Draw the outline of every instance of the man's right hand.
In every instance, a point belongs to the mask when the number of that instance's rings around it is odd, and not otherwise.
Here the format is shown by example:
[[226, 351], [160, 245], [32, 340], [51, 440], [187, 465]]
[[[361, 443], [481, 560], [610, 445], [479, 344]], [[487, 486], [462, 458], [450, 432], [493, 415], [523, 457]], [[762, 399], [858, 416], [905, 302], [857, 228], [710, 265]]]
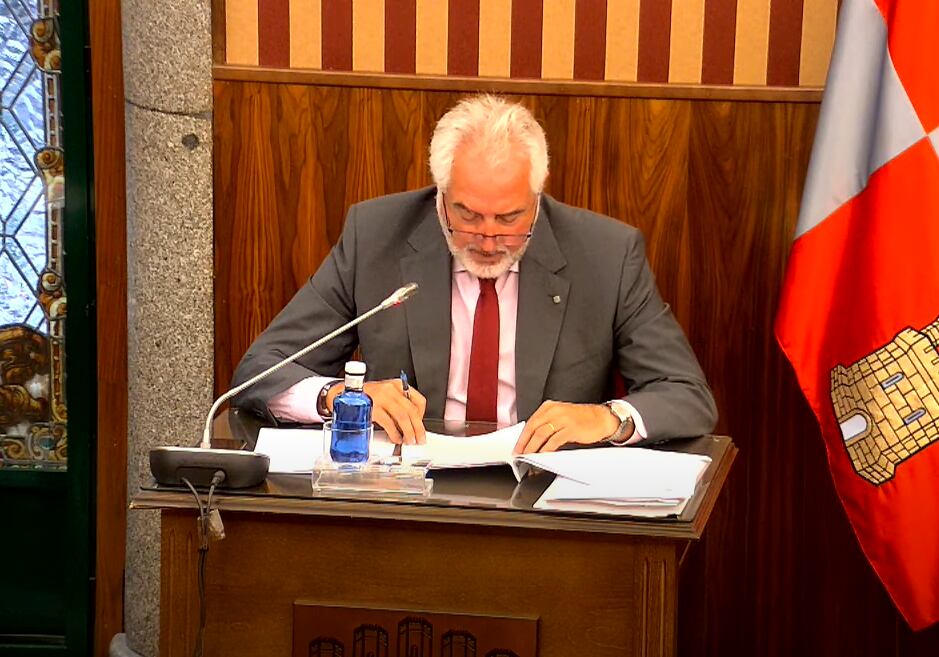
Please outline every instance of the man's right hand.
[[[373, 400], [372, 420], [386, 431], [391, 441], [396, 444], [423, 444], [426, 440], [423, 418], [426, 407], [426, 398], [414, 387], [409, 387], [410, 400], [404, 393], [401, 381], [396, 379], [366, 382], [362, 390]], [[327, 406], [332, 412], [334, 399], [344, 390], [344, 384], [337, 384], [330, 389], [326, 401]]]

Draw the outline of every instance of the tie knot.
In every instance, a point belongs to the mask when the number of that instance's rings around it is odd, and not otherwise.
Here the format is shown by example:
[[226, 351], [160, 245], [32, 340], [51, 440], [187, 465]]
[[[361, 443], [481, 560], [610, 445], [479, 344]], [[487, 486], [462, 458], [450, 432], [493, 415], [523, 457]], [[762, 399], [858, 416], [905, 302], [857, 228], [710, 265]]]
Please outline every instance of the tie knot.
[[493, 296], [496, 292], [495, 287], [496, 279], [490, 278], [479, 278], [480, 292], [481, 296], [493, 294]]

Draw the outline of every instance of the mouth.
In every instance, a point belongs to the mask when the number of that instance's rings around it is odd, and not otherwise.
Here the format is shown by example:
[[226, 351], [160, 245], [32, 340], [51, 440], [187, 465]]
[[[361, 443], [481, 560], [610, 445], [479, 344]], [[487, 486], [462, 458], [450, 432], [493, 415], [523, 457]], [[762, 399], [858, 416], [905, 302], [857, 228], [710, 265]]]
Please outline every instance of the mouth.
[[480, 262], [493, 264], [505, 258], [508, 254], [502, 251], [490, 252], [481, 251], [473, 249], [474, 250], [467, 250], [468, 255], [474, 259]]

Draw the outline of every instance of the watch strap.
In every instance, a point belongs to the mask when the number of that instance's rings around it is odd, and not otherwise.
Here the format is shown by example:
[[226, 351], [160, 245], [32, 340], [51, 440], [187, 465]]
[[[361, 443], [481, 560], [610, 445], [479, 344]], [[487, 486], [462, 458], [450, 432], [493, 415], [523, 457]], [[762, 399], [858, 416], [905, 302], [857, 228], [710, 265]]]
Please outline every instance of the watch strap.
[[341, 379], [336, 379], [331, 381], [330, 381], [323, 386], [317, 396], [316, 405], [316, 410], [321, 419], [326, 420], [331, 419], [332, 413], [328, 407], [327, 402], [328, 394], [332, 387], [344, 381]]
[[616, 401], [609, 401], [604, 403], [615, 417], [621, 422], [615, 431], [601, 442], [619, 446], [624, 445], [631, 437], [635, 430], [635, 423], [631, 415], [625, 410], [626, 416], [624, 419], [617, 407]]

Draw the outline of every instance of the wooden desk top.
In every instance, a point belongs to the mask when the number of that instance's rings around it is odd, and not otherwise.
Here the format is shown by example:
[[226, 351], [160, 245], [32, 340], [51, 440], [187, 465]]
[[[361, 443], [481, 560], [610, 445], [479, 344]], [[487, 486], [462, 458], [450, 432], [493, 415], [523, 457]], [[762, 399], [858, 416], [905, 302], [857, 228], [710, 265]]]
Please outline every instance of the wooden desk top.
[[[738, 450], [727, 436], [705, 436], [700, 438], [668, 442], [665, 447], [670, 450], [709, 455], [712, 460], [694, 496], [679, 517], [651, 519], [561, 511], [536, 510], [531, 507], [554, 478], [551, 473], [540, 473], [517, 483], [508, 466], [431, 472], [434, 482], [432, 495], [412, 498], [326, 493], [313, 490], [310, 475], [270, 475], [263, 484], [255, 488], [239, 490], [217, 490], [215, 499], [219, 510], [317, 516], [335, 516], [384, 520], [467, 524], [473, 525], [631, 535], [668, 538], [699, 539], [702, 533]], [[262, 422], [250, 415], [234, 411], [220, 415], [215, 424], [217, 446], [229, 448], [243, 446], [249, 449], [255, 444]], [[185, 487], [163, 486], [151, 480], [138, 491], [130, 506], [135, 509], [195, 508], [195, 501]], [[471, 433], [479, 427], [446, 425], [448, 433]]]

